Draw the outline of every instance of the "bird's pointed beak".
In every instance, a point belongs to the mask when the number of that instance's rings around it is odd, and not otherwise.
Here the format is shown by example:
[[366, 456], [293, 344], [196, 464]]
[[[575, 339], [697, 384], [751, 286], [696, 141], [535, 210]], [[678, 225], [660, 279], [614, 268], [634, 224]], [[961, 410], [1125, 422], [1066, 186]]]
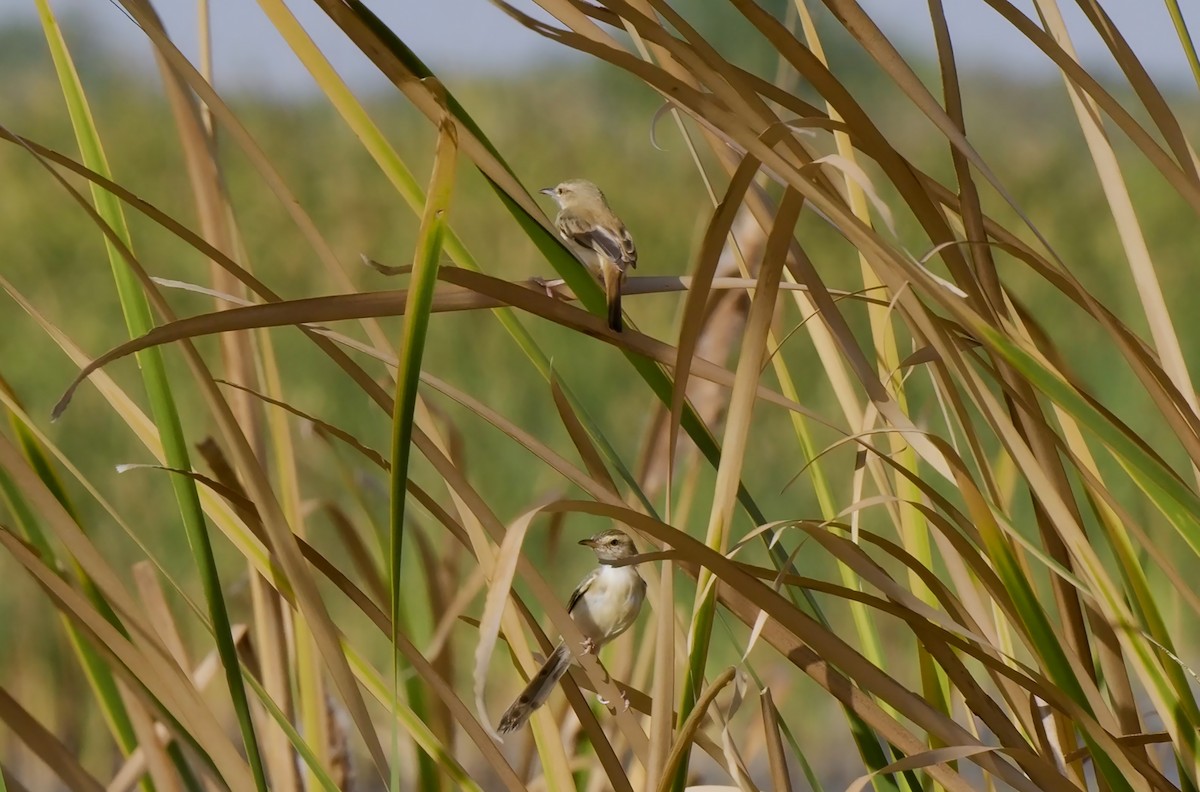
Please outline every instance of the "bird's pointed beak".
[[579, 540], [577, 544], [581, 545], [595, 548], [595, 541], [594, 537], [590, 537], [585, 539]]
[[544, 194], [549, 196], [553, 196], [555, 189], [554, 187], [546, 187], [548, 188], [543, 188], [538, 191], [539, 193]]

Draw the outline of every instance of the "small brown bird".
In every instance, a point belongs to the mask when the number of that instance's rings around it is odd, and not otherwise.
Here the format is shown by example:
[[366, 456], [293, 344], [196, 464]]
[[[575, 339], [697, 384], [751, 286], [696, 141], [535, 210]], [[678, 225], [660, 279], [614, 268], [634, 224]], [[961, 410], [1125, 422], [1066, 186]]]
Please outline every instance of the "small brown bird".
[[539, 191], [554, 198], [560, 209], [555, 222], [558, 232], [567, 243], [568, 247], [603, 284], [607, 301], [608, 324], [616, 332], [622, 331], [621, 292], [627, 268], [637, 266], [637, 252], [631, 236], [623, 223], [610, 208], [604, 195], [594, 183], [580, 179], [573, 179]]
[[[628, 629], [636, 619], [645, 597], [647, 585], [633, 564], [617, 567], [610, 565], [615, 561], [635, 556], [637, 551], [632, 539], [621, 530], [609, 529], [578, 543], [593, 548], [600, 563], [576, 588], [569, 599], [567, 610], [585, 637], [583, 651], [593, 653]], [[509, 733], [523, 726], [533, 712], [543, 704], [571, 664], [573, 657], [565, 642], [561, 642], [501, 718], [498, 728], [499, 733]]]

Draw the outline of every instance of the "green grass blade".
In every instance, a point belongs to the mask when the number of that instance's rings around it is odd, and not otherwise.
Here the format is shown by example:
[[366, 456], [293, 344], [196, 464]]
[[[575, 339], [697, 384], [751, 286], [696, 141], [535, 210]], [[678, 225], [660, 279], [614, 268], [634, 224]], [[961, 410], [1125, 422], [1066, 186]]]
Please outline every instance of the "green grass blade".
[[[390, 481], [389, 561], [390, 605], [394, 628], [398, 628], [402, 605], [401, 576], [407, 484], [412, 445], [414, 416], [420, 379], [421, 367], [445, 230], [445, 218], [453, 191], [457, 138], [454, 121], [447, 116], [440, 127], [430, 191], [417, 241], [411, 280], [407, 299], [403, 334], [399, 351], [399, 362], [393, 418]], [[437, 783], [434, 764], [424, 758], [421, 769], [422, 788], [430, 788]], [[393, 762], [392, 789], [399, 788], [398, 763]], [[398, 682], [399, 652], [393, 654], [395, 659], [393, 683]]]
[[1198, 87], [1200, 87], [1200, 63], [1192, 37], [1182, 14], [1178, 0], [1164, 0], [1169, 12], [1182, 48], [1186, 54], [1191, 71]]
[[[182, 518], [202, 581], [227, 682], [256, 786], [262, 792], [266, 792], [267, 785], [247, 698], [238, 667], [231, 627], [206, 525], [194, 483], [189, 478], [174, 476], [172, 483]], [[38, 10], [84, 162], [90, 168], [107, 177], [111, 174], [83, 88], [55, 17], [46, 0], [38, 0]], [[179, 469], [191, 469], [185, 438], [160, 351], [150, 350], [137, 358], [169, 465]], [[107, 238], [105, 242], [130, 336], [141, 335], [150, 330], [153, 323], [148, 304], [137, 281]], [[131, 238], [120, 203], [115, 196], [92, 185], [92, 192], [97, 211], [127, 246], [131, 246]]]

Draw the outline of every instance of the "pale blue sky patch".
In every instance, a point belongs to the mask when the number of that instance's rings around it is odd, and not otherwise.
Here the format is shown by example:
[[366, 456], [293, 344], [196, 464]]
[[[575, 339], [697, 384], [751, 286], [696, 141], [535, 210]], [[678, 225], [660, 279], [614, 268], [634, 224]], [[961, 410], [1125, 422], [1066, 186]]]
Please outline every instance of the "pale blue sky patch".
[[[577, 57], [512, 21], [486, 0], [376, 0], [368, 5], [439, 74], [522, 69], [556, 58]], [[253, 0], [211, 0], [218, 88], [256, 88], [292, 95], [313, 90], [312, 83]], [[991, 70], [1014, 76], [1055, 76], [1048, 60], [981, 0], [944, 0], [961, 67]], [[1146, 67], [1157, 80], [1186, 85], [1192, 80], [1165, 6], [1158, 0], [1109, 0], [1103, 4]], [[342, 75], [358, 90], [383, 87], [384, 81], [311, 1], [294, 0], [288, 4]], [[906, 57], [934, 50], [926, 0], [859, 0]], [[90, 28], [110, 41], [113, 49], [140, 64], [150, 64], [149, 44], [113, 2], [102, 0], [52, 0], [58, 13], [74, 12], [87, 16]], [[1085, 66], [1103, 72], [1115, 72], [1114, 61], [1073, 2], [1060, 2]], [[195, 5], [187, 0], [164, 0], [156, 4], [174, 38], [189, 57], [196, 58]], [[0, 21], [33, 20], [32, 0], [0, 0]], [[1200, 24], [1200, 10], [1195, 2], [1184, 2], [1190, 25]], [[514, 5], [535, 14], [540, 10], [531, 0], [514, 0]], [[1014, 0], [1019, 9], [1032, 15], [1033, 0]]]

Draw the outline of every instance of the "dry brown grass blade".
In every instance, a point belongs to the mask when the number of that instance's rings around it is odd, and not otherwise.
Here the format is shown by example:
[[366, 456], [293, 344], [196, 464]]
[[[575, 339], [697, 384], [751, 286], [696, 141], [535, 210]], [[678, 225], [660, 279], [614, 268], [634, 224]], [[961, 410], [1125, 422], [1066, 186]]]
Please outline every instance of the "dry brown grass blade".
[[590, 495], [600, 500], [620, 499], [615, 486], [605, 486], [602, 481], [582, 471], [535, 436], [468, 394], [429, 374], [422, 374], [422, 382], [462, 405], [510, 437], [544, 462], [569, 482], [579, 487]]
[[[40, 558], [7, 530], [0, 530], [0, 542], [12, 557], [26, 569], [63, 612], [96, 638], [96, 646], [114, 661], [111, 668], [131, 685], [145, 687], [193, 737], [210, 756], [221, 775], [232, 784], [252, 784], [248, 766], [229, 741], [209, 709], [200, 702], [194, 690], [173, 661], [153, 651], [144, 652], [119, 633], [77, 592], [72, 589], [54, 572], [45, 567]], [[122, 622], [136, 633], [138, 622], [132, 612], [121, 614]], [[84, 562], [84, 567], [94, 579], [98, 579]], [[0, 456], [3, 456], [3, 442], [0, 440]]]
[[[776, 309], [777, 285], [781, 279], [788, 247], [804, 201], [798, 192], [789, 189], [785, 194], [769, 235], [758, 277], [760, 286], [755, 292], [742, 342], [734, 385], [729, 407], [705, 540], [707, 546], [723, 553], [729, 544], [731, 525], [747, 447], [751, 419], [756, 400], [754, 395], [766, 352], [766, 341]], [[698, 693], [703, 667], [709, 652], [713, 613], [713, 591], [709, 588], [710, 574], [703, 569], [698, 577], [696, 600], [691, 628], [689, 664], [684, 683], [685, 711]]]
[[987, 746], [960, 746], [935, 749], [901, 759], [869, 774], [857, 778], [846, 788], [846, 792], [861, 792], [867, 788], [877, 776], [925, 768], [935, 764], [952, 763], [984, 753], [1004, 750]]
[[[993, 309], [1001, 309], [1004, 304], [990, 248], [986, 243], [987, 236], [983, 223], [983, 213], [969, 160], [958, 147], [951, 145], [950, 152], [958, 184], [961, 212], [968, 249], [983, 292]], [[962, 95], [952, 43], [941, 0], [930, 0], [929, 6], [936, 42], [947, 116], [964, 137], [967, 133], [962, 101]]]
[[[718, 589], [718, 600], [748, 626], [755, 624], [760, 611], [767, 611], [770, 618], [762, 628], [762, 638], [857, 714], [906, 755], [925, 751], [923, 742], [882, 709], [865, 691], [869, 692], [905, 714], [908, 719], [950, 745], [978, 744], [977, 738], [869, 662], [840, 639], [791, 606], [788, 601], [697, 540], [647, 516], [617, 506], [580, 501], [566, 501], [550, 505], [546, 509], [576, 511], [619, 520], [658, 541], [667, 543], [693, 564], [690, 573], [700, 566], [709, 569], [725, 584]], [[1011, 765], [985, 753], [975, 760], [980, 766], [1021, 790], [1066, 789], [1065, 780], [1048, 768], [1042, 768], [1035, 762], [1025, 768], [1034, 772], [1038, 787]], [[930, 775], [951, 789], [969, 789], [958, 774], [945, 768], [930, 768]], [[833, 669], [833, 664], [844, 670], [847, 675]]]
[[779, 715], [769, 688], [762, 690], [760, 697], [760, 705], [772, 784], [774, 790], [792, 790], [792, 786], [787, 766], [786, 756], [784, 752], [780, 727]]
[[491, 737], [498, 742], [504, 741], [491, 725], [493, 720], [487, 711], [484, 699], [488, 669], [501, 627], [501, 618], [507, 604], [524, 538], [533, 520], [537, 517], [539, 510], [535, 508], [516, 519], [508, 528], [496, 555], [479, 627], [479, 639], [475, 650], [474, 679], [475, 705], [477, 714]]
[[619, 497], [619, 492], [599, 452], [595, 447], [564, 394], [556, 374], [552, 370], [550, 380], [552, 395], [557, 412], [584, 464], [593, 481], [614, 496]]
[[1200, 182], [1190, 145], [1170, 105], [1130, 46], [1118, 27], [1096, 0], [1085, 0], [1077, 3], [1107, 46], [1144, 106], [1152, 122], [1156, 125], [1181, 168], [1194, 180]]
[[[1043, 760], [1029, 756], [1029, 746], [1023, 734], [1015, 730], [1004, 714], [1000, 713], [951, 652], [964, 652], [984, 664], [1009, 698], [1010, 705], [1034, 697], [1044, 701], [1049, 698], [1115, 753], [1120, 752], [1118, 739], [1100, 729], [1098, 724], [1062, 694], [1035, 669], [1029, 668], [1015, 658], [1003, 656], [988, 644], [971, 639], [962, 641], [962, 631], [954, 627], [937, 626], [923, 614], [850, 589], [818, 581], [787, 575], [782, 577], [783, 582], [857, 601], [905, 620], [965, 694], [972, 711], [992, 726], [1005, 745], [1005, 750], [1018, 760], [1025, 757], [1039, 763]], [[881, 538], [864, 534], [864, 538], [875, 543], [922, 575], [923, 580], [942, 602], [955, 610], [953, 598], [933, 575], [899, 547]], [[1146, 763], [1143, 754], [1128, 756], [1136, 770], [1130, 769], [1130, 775], [1154, 777], [1155, 773]], [[776, 571], [738, 565], [742, 571], [764, 580], [776, 578]], [[842, 542], [847, 549], [858, 550], [852, 543]], [[1014, 714], [1022, 715], [1019, 707]]]
[[[170, 738], [166, 731], [157, 725], [145, 706], [122, 687], [122, 698], [125, 703], [138, 740], [139, 747], [130, 756], [126, 766], [132, 765], [136, 755], [149, 782], [153, 783], [155, 790], [166, 792], [183, 792], [182, 784], [166, 752], [165, 748]], [[105, 792], [114, 792], [111, 782]]]
[[339, 543], [347, 550], [369, 593], [381, 604], [387, 600], [387, 587], [380, 570], [377, 557], [369, 548], [355, 525], [340, 507], [333, 503], [323, 503], [322, 509], [339, 538]]
[[306, 555], [310, 563], [348, 598], [370, 621], [384, 637], [394, 635], [397, 649], [438, 698], [449, 708], [456, 722], [472, 741], [506, 789], [521, 792], [526, 787], [499, 751], [488, 733], [458, 696], [449, 682], [443, 678], [419, 650], [401, 633], [393, 631], [390, 620], [382, 608], [374, 602], [320, 553], [313, 551]]
[[664, 771], [657, 788], [659, 792], [668, 792], [676, 772], [687, 753], [696, 733], [700, 728], [710, 706], [722, 689], [735, 678], [736, 668], [729, 667], [710, 684], [697, 699], [694, 709], [679, 730], [664, 767]]
[[[749, 306], [748, 296], [730, 291], [720, 291], [722, 283], [737, 280], [752, 288], [756, 282], [754, 278], [723, 278], [720, 273], [739, 273], [741, 259], [746, 262], [748, 272], [756, 274], [766, 237], [744, 205], [735, 220], [732, 232], [723, 249], [711, 285], [713, 293], [708, 301], [703, 329], [696, 341], [694, 357], [725, 364], [742, 335]], [[695, 445], [688, 443], [671, 460], [670, 437], [670, 407], [656, 409], [654, 422], [648, 427], [638, 467], [638, 476], [647, 495], [653, 498], [666, 484], [666, 471], [684, 467], [694, 457]], [[685, 396], [706, 426], [718, 427], [727, 405], [724, 389], [709, 380], [689, 376]], [[795, 286], [790, 283], [781, 283], [781, 289]], [[695, 278], [687, 278], [690, 285]], [[680, 381], [676, 371], [675, 381]], [[669, 744], [663, 747], [664, 754]]]
[[424, 653], [431, 661], [436, 663], [448, 646], [453, 629], [461, 621], [467, 619], [464, 615], [467, 609], [483, 589], [486, 580], [481, 570], [477, 567], [470, 571], [467, 581], [460, 585], [454, 597], [442, 612], [441, 618], [434, 627], [429, 643], [425, 648]]
[[1063, 50], [1054, 40], [1007, 0], [984, 0], [1026, 38], [1045, 53], [1063, 73], [1085, 93], [1093, 99], [1166, 179], [1175, 191], [1198, 211], [1200, 211], [1200, 183], [1196, 180], [1194, 167], [1189, 163], [1187, 174], [1167, 155], [1141, 126], [1100, 83]]
[[0, 686], [0, 718], [12, 733], [19, 736], [26, 746], [38, 756], [72, 792], [104, 792], [104, 786], [80, 765], [73, 751], [65, 746], [57, 737], [43, 726], [11, 696], [8, 691]]
[[28, 788], [23, 785], [11, 772], [2, 766], [0, 766], [0, 778], [6, 786], [6, 790], [10, 792], [29, 792]]
[[[145, 770], [145, 762], [141, 748], [126, 758], [125, 762], [108, 783], [107, 792], [127, 792], [137, 785]], [[199, 690], [206, 690], [221, 668], [220, 661], [217, 657], [216, 650], [212, 650], [194, 669], [191, 673], [192, 684]], [[235, 625], [233, 639], [235, 646], [241, 648], [249, 634], [244, 625]], [[155, 739], [164, 744], [173, 738], [163, 725], [155, 725]], [[210, 784], [205, 788], [216, 788]]]
[[[155, 50], [156, 60], [176, 125], [203, 235], [217, 248], [232, 258], [238, 246], [232, 211], [224, 186], [207, 108], [200, 107], [182, 79], [176, 75], [160, 52]], [[252, 387], [257, 383], [256, 358], [253, 339], [249, 334], [234, 334], [220, 339], [224, 369], [230, 378]], [[276, 784], [294, 786], [293, 770], [287, 746], [286, 735], [272, 726], [267, 761]], [[250, 399], [235, 399], [231, 407], [250, 438], [261, 439], [261, 412]], [[215, 261], [209, 264], [215, 290], [234, 292], [237, 288], [236, 277]], [[264, 680], [266, 689], [277, 696], [288, 686], [280, 677], [287, 670], [273, 663], [267, 663], [270, 671]], [[160, 19], [147, 3], [147, 15], [162, 36], [166, 35]], [[219, 299], [217, 309], [227, 307]], [[257, 618], [270, 617], [261, 612]]]
[[[76, 378], [52, 412], [55, 418], [64, 411], [79, 384], [93, 371], [115, 360], [149, 347], [215, 333], [259, 327], [287, 326], [370, 316], [401, 316], [406, 292], [399, 291], [330, 296], [259, 305], [171, 321], [156, 328], [144, 336], [121, 345], [92, 361]], [[458, 268], [443, 268], [438, 272], [441, 279], [463, 286], [475, 293], [489, 294], [509, 305], [526, 310], [624, 349], [668, 365], [675, 361], [674, 347], [631, 330], [620, 334], [612, 333], [602, 318], [547, 297], [535, 290]], [[386, 394], [351, 361], [330, 351], [329, 341], [309, 329], [312, 338], [382, 406], [387, 404]], [[823, 425], [838, 428], [817, 413], [760, 385], [755, 395], [765, 402], [796, 411]], [[733, 384], [733, 373], [711, 362], [697, 359], [691, 364], [695, 375], [728, 386]], [[466, 292], [452, 291], [445, 293], [444, 303], [435, 295], [435, 308], [449, 304], [459, 305]], [[376, 353], [384, 361], [395, 361], [390, 354]]]
[[674, 565], [669, 560], [661, 565], [657, 593], [654, 627], [654, 663], [652, 671], [650, 722], [650, 751], [646, 766], [647, 778], [654, 778], [664, 765], [674, 733], [674, 725], [677, 721], [672, 704], [676, 699], [677, 656], [676, 647]]
[[385, 471], [390, 469], [390, 462], [379, 452], [365, 444], [349, 432], [291, 404], [274, 398], [244, 386], [218, 379], [218, 383], [244, 391], [267, 404], [277, 407], [305, 421], [359, 453], [363, 457]]
[[178, 665], [184, 670], [190, 667], [186, 651], [176, 623], [168, 606], [155, 569], [150, 563], [143, 561], [134, 564], [132, 571], [139, 598], [145, 609], [152, 625]]
[[715, 273], [744, 195], [757, 171], [759, 161], [747, 156], [739, 166], [722, 200], [710, 220], [700, 247], [698, 264], [694, 271], [692, 287], [688, 292], [680, 327], [674, 373], [675, 374], [668, 430], [667, 458], [668, 480], [672, 480], [679, 432], [692, 362], [703, 327], [711, 281]]
[[[185, 359], [208, 409], [228, 441], [234, 458], [246, 478], [247, 490], [262, 512], [263, 522], [282, 567], [296, 591], [301, 608], [310, 620], [315, 640], [334, 682], [345, 701], [355, 725], [366, 744], [380, 776], [386, 778], [386, 760], [359, 690], [336, 640], [336, 631], [318, 593], [303, 572], [303, 562], [281, 507], [265, 474], [200, 356], [189, 341], [182, 345]], [[130, 268], [142, 285], [149, 302], [168, 322], [174, 319], [173, 312], [130, 249], [84, 197], [41, 159], [37, 160], [65, 190], [102, 232], [110, 245]]]
[[[191, 64], [175, 46], [160, 27], [154, 24], [152, 10], [146, 0], [122, 0], [122, 4], [151, 40], [157, 53], [177, 76], [193, 90], [229, 136], [245, 153], [249, 162], [253, 165], [329, 272], [348, 290], [352, 285], [343, 265], [339, 262], [331, 247], [290, 190], [270, 159], [204, 77]], [[388, 348], [386, 338], [375, 323], [365, 322], [364, 328], [369, 338], [380, 349]]]
[[[1180, 344], [1127, 186], [1114, 150], [1097, 118], [1098, 114], [1093, 103], [1083, 96], [1067, 80], [1067, 89], [1104, 190], [1153, 339], [1163, 367], [1186, 401], [1191, 413], [1200, 411]], [[1068, 31], [1056, 3], [1040, 0], [1038, 7], [1047, 27], [1068, 55], [1075, 56]], [[1090, 3], [1081, 3], [1085, 11], [1095, 22], [1103, 37], [1117, 36], [1110, 44], [1123, 68], [1129, 69], [1130, 53], [1115, 45], [1124, 43], [1116, 32], [1099, 23], [1105, 18], [1102, 10]], [[1154, 104], [1153, 118], [1178, 134], [1178, 126], [1173, 126], [1174, 118], [1163, 104]], [[1195, 168], [1185, 144], [1182, 150], [1176, 150], [1177, 158], [1182, 152], [1185, 167]], [[1140, 73], [1143, 84], [1149, 80], [1138, 66], [1135, 74]], [[1150, 89], [1161, 103], [1161, 98], [1150, 82]]]
[[[129, 756], [123, 766], [107, 786], [107, 792], [125, 792], [148, 770], [156, 788], [178, 791], [177, 780], [173, 772], [163, 770], [169, 767], [164, 747], [173, 738], [165, 728], [155, 724], [143, 706], [130, 695], [124, 695], [125, 699], [134, 717], [139, 736], [139, 749]], [[190, 665], [176, 622], [168, 606], [155, 569], [148, 561], [135, 563], [132, 570], [134, 582], [149, 619], [180, 668], [187, 670]], [[198, 690], [203, 690], [212, 675], [210, 671], [207, 678], [192, 677]], [[235, 646], [245, 637], [244, 626], [240, 635], [234, 635]]]

